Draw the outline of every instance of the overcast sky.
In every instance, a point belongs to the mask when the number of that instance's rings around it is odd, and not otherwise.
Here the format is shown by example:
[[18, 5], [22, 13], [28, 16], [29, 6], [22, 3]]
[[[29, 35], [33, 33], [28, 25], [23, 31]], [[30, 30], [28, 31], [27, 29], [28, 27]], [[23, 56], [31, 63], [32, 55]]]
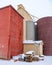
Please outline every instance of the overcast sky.
[[17, 5], [22, 4], [23, 4], [23, 5], [28, 12], [33, 15], [39, 18], [48, 16], [52, 16], [52, 0], [0, 0], [0, 8], [11, 4], [14, 8], [15, 6], [16, 11], [17, 9]]

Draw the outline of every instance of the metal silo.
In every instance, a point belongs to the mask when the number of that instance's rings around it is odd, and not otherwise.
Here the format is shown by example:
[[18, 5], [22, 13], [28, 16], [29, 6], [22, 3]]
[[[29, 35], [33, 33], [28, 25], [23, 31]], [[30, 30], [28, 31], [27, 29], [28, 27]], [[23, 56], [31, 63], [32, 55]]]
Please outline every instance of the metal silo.
[[44, 54], [47, 55], [52, 55], [52, 17], [45, 17], [43, 18], [42, 18], [37, 21], [38, 23], [38, 38], [39, 40], [43, 40], [44, 44], [44, 49], [43, 47], [44, 51]]

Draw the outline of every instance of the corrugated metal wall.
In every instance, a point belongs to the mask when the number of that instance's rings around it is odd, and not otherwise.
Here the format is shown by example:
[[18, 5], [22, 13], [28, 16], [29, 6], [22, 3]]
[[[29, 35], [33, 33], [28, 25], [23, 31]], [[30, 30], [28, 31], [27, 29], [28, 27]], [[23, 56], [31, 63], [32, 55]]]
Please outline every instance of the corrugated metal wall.
[[26, 40], [35, 40], [35, 33], [34, 22], [32, 21], [26, 21]]
[[44, 54], [47, 55], [52, 55], [52, 17], [46, 17], [41, 19], [40, 19], [36, 22], [38, 22], [38, 39], [43, 40], [44, 44]]

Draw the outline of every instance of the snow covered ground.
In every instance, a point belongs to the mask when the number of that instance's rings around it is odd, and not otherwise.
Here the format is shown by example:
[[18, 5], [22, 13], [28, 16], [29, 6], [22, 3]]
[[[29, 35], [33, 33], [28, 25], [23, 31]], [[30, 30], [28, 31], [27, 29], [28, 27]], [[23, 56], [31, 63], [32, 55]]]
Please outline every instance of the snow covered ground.
[[37, 61], [39, 62], [35, 61], [36, 62], [32, 61], [34, 62], [29, 62], [17, 61], [15, 63], [13, 59], [9, 60], [1, 60], [0, 58], [0, 65], [52, 65], [52, 56], [44, 56], [44, 60], [42, 61]]

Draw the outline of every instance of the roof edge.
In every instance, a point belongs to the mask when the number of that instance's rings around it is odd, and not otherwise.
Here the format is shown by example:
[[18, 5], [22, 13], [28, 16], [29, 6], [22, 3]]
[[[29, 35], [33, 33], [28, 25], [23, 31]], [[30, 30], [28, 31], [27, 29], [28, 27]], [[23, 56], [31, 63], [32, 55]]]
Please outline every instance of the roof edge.
[[18, 12], [17, 11], [12, 5], [8, 5], [6, 6], [5, 6], [1, 8], [0, 9], [1, 10], [5, 8], [10, 7], [14, 10], [24, 19], [24, 17]]

